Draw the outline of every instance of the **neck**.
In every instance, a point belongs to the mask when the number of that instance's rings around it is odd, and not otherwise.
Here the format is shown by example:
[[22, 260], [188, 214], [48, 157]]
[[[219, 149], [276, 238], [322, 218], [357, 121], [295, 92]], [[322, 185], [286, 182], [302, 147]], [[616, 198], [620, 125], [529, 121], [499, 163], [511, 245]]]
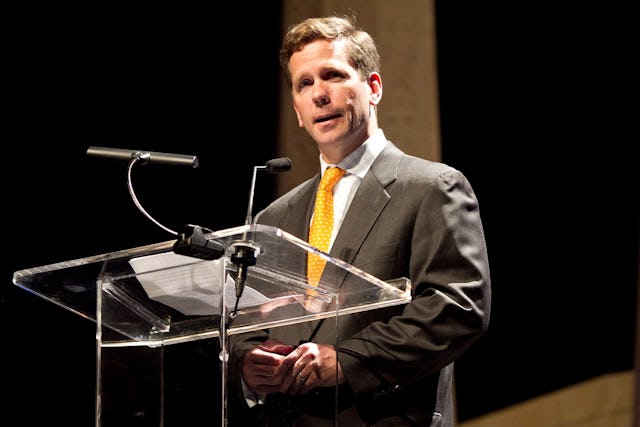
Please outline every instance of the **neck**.
[[373, 135], [378, 129], [377, 125], [372, 121], [366, 129], [361, 135], [353, 135], [351, 139], [346, 143], [333, 145], [331, 146], [319, 147], [321, 156], [326, 163], [331, 164], [337, 164], [359, 147]]

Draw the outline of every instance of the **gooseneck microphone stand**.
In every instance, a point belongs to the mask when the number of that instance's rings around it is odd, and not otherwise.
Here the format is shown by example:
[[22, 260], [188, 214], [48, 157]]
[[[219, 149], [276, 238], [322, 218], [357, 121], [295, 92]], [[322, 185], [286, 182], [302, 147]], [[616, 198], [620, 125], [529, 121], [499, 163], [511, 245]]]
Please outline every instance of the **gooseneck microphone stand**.
[[[259, 252], [259, 247], [249, 240], [246, 231], [242, 239], [233, 243], [235, 249], [235, 253], [231, 255], [231, 260], [237, 267], [237, 273], [235, 281], [235, 289], [236, 299], [234, 308], [230, 315], [232, 319], [235, 316], [238, 308], [238, 304], [243, 292], [247, 274], [248, 267], [255, 265], [257, 256]], [[290, 171], [292, 164], [290, 159], [286, 157], [271, 159], [263, 166], [254, 166], [249, 195], [248, 207], [245, 222], [245, 226], [252, 225], [252, 220], [253, 202], [255, 190], [256, 177], [258, 171], [265, 171], [272, 174]]]
[[[199, 164], [197, 157], [193, 156], [137, 150], [122, 149], [101, 147], [90, 147], [87, 151], [88, 155], [128, 161], [127, 176], [127, 185], [129, 193], [135, 205], [141, 213], [159, 227], [177, 238], [173, 248], [174, 253], [207, 260], [215, 260], [221, 258], [226, 252], [225, 246], [220, 242], [206, 238], [205, 234], [213, 231], [195, 225], [189, 225], [183, 226], [177, 231], [168, 228], [151, 216], [143, 207], [136, 196], [132, 182], [132, 171], [135, 164], [157, 163], [177, 165], [186, 165], [196, 168]], [[229, 357], [227, 334], [228, 329], [237, 312], [239, 301], [242, 295], [247, 277], [249, 267], [255, 265], [260, 249], [258, 245], [250, 240], [246, 229], [241, 239], [231, 243], [230, 247], [236, 251], [229, 258], [237, 268], [235, 282], [235, 294], [236, 298], [233, 311], [229, 312], [225, 302], [225, 279], [221, 285], [221, 308], [219, 330], [219, 339], [221, 348], [219, 356], [222, 363], [222, 425], [226, 426], [228, 421], [227, 364]], [[274, 174], [290, 170], [292, 164], [289, 158], [284, 157], [270, 160], [263, 166], [254, 166], [245, 225], [251, 225], [256, 178], [257, 172], [261, 170]], [[97, 383], [100, 387], [100, 374], [98, 369]], [[161, 377], [161, 388], [165, 387]], [[161, 367], [164, 362], [161, 355]]]

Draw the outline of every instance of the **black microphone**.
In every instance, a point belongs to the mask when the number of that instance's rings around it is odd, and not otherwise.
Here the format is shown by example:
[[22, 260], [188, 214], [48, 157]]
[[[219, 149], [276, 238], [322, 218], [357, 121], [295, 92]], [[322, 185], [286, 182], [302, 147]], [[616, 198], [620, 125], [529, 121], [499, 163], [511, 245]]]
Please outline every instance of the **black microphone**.
[[206, 260], [216, 260], [223, 256], [225, 252], [225, 248], [223, 244], [215, 240], [205, 238], [204, 234], [212, 231], [196, 225], [189, 224], [181, 227], [178, 233], [178, 238], [172, 248], [174, 253], [178, 254]]
[[[235, 282], [236, 304], [243, 292], [247, 274], [248, 267], [256, 264], [256, 245], [246, 240], [246, 233], [243, 240], [235, 244], [236, 248], [236, 252], [231, 256], [231, 260], [238, 268]], [[264, 166], [255, 166], [251, 183], [248, 205], [247, 215], [245, 221], [245, 225], [250, 225], [252, 222], [252, 214], [254, 193], [257, 171], [264, 170], [273, 174], [289, 171], [292, 167], [292, 163], [290, 159], [286, 157], [270, 159]]]
[[281, 158], [272, 159], [265, 163], [267, 164], [265, 166], [267, 172], [272, 173], [276, 173], [285, 172], [290, 170], [292, 166], [291, 160], [287, 157], [283, 157]]
[[90, 146], [87, 150], [87, 155], [102, 157], [120, 160], [130, 160], [137, 157], [144, 163], [153, 163], [175, 165], [183, 165], [190, 166], [194, 168], [198, 168], [199, 162], [197, 156], [147, 151], [145, 150], [134, 150], [114, 148]]

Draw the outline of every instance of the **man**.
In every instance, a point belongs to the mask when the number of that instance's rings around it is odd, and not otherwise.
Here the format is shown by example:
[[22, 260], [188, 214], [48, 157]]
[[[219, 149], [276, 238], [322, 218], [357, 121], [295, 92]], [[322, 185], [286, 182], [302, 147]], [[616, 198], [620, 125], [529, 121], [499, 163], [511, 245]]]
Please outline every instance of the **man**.
[[[412, 281], [412, 301], [407, 305], [347, 315], [339, 320], [338, 348], [334, 348], [336, 329], [334, 319], [276, 328], [263, 333], [232, 336], [230, 379], [239, 402], [231, 417], [244, 424], [266, 416], [266, 425], [331, 425], [422, 426], [452, 426], [455, 419], [452, 399], [453, 363], [487, 330], [490, 308], [490, 276], [484, 236], [476, 197], [465, 177], [458, 171], [446, 165], [406, 155], [390, 142], [378, 125], [377, 110], [383, 91], [377, 48], [372, 38], [346, 17], [308, 18], [290, 29], [285, 36], [279, 58], [289, 86], [299, 126], [305, 129], [317, 144], [322, 172], [285, 194], [256, 216], [256, 222], [277, 227], [308, 240], [316, 191], [327, 168], [337, 167], [346, 172], [333, 188], [335, 218], [329, 253], [383, 280], [407, 277]], [[339, 385], [338, 417], [334, 420], [332, 399], [323, 399], [323, 392], [332, 390]]]

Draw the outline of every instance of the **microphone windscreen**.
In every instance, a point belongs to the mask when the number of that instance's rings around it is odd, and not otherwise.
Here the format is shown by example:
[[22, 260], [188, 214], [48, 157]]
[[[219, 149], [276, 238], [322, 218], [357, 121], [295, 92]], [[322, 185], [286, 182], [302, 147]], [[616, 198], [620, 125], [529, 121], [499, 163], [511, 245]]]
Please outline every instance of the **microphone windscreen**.
[[290, 170], [292, 166], [291, 160], [287, 157], [280, 157], [282, 158], [277, 158], [267, 161], [266, 166], [266, 170], [270, 173], [276, 173], [285, 172]]

